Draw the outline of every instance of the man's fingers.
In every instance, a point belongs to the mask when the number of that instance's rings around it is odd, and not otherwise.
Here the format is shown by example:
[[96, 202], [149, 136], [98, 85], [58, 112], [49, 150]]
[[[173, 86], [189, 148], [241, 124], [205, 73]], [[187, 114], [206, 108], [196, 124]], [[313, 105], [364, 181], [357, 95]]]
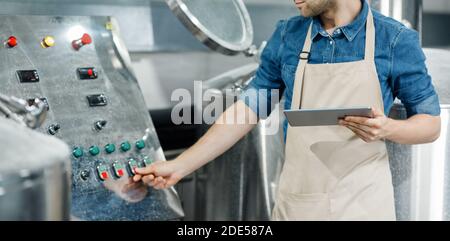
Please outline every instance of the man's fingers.
[[373, 141], [373, 137], [368, 136], [364, 131], [362, 131], [359, 129], [352, 126], [347, 126], [347, 128], [348, 128], [354, 132], [359, 137], [366, 142], [368, 142]]
[[360, 130], [364, 132], [370, 136], [374, 130], [370, 127], [363, 125], [352, 122], [344, 122], [344, 125], [347, 126], [351, 126]]
[[166, 183], [167, 183], [165, 179], [160, 180], [162, 179], [160, 179], [158, 183], [155, 187], [157, 189], [164, 189], [166, 185]]
[[146, 175], [153, 174], [155, 172], [155, 168], [154, 164], [151, 164], [150, 166], [142, 168], [136, 168], [135, 171], [137, 174]]
[[137, 174], [135, 176], [134, 175], [132, 179], [134, 182], [138, 182], [141, 181], [142, 177], [141, 175]]
[[157, 177], [153, 180], [152, 185], [153, 187], [157, 189], [162, 189], [163, 186], [165, 182], [165, 179], [161, 177]]
[[369, 119], [370, 118], [360, 117], [349, 116], [344, 119], [347, 122], [351, 122], [363, 125], [367, 125], [366, 124]]
[[154, 175], [146, 175], [148, 176], [144, 176], [142, 179], [144, 183], [149, 184], [151, 185], [155, 178]]

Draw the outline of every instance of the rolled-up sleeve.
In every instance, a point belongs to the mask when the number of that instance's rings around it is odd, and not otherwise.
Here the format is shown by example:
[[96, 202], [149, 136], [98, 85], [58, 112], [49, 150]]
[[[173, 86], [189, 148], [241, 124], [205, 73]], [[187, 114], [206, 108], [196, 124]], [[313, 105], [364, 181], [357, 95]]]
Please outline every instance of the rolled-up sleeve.
[[239, 98], [247, 104], [258, 116], [258, 117], [263, 119], [270, 115], [273, 107], [272, 99], [273, 91], [278, 93], [278, 102], [285, 88], [285, 87], [281, 77], [281, 69], [279, 57], [279, 53], [282, 42], [282, 33], [285, 25], [285, 21], [279, 21], [275, 31], [266, 46], [261, 56], [261, 63], [254, 77], [241, 96]]
[[426, 58], [420, 44], [419, 38], [417, 32], [406, 28], [403, 28], [399, 34], [393, 46], [391, 65], [391, 75], [393, 86], [394, 96], [400, 99], [405, 107], [409, 118], [410, 117], [419, 114], [427, 114], [435, 116], [440, 115], [440, 108], [439, 99], [432, 83], [432, 79], [428, 73], [425, 62]]

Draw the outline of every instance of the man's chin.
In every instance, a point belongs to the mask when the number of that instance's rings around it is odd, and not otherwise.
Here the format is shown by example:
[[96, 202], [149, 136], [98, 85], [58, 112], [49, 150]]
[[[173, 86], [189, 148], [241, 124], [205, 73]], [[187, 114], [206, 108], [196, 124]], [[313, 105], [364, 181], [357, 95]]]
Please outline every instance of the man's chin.
[[308, 10], [303, 8], [304, 9], [300, 9], [299, 7], [299, 10], [302, 16], [305, 17], [314, 17], [311, 11]]

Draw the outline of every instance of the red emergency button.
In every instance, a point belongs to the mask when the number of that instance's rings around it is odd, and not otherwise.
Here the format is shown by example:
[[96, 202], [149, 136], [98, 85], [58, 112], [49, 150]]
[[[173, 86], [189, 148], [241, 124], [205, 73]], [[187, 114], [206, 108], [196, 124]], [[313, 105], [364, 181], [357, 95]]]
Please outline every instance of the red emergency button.
[[87, 74], [92, 77], [94, 74], [94, 73], [93, 69], [88, 69]]
[[73, 48], [76, 50], [78, 50], [85, 45], [88, 45], [92, 43], [92, 39], [90, 35], [86, 33], [82, 36], [83, 37], [77, 40], [74, 40], [72, 43]]
[[11, 48], [15, 47], [16, 45], [17, 47], [18, 42], [16, 37], [14, 36], [10, 36], [6, 42], [6, 45]]

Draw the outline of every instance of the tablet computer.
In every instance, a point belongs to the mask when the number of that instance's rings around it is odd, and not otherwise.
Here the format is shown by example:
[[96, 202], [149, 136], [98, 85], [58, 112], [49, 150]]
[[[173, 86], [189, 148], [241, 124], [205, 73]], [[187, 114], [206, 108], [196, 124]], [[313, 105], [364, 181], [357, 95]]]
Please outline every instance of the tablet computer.
[[326, 126], [339, 125], [339, 120], [343, 119], [348, 116], [357, 116], [362, 117], [373, 118], [372, 113], [372, 109], [369, 107], [365, 107], [361, 108], [349, 108], [327, 109], [308, 109], [292, 110], [288, 110], [284, 111], [286, 117], [290, 125], [294, 127], [305, 126]]

